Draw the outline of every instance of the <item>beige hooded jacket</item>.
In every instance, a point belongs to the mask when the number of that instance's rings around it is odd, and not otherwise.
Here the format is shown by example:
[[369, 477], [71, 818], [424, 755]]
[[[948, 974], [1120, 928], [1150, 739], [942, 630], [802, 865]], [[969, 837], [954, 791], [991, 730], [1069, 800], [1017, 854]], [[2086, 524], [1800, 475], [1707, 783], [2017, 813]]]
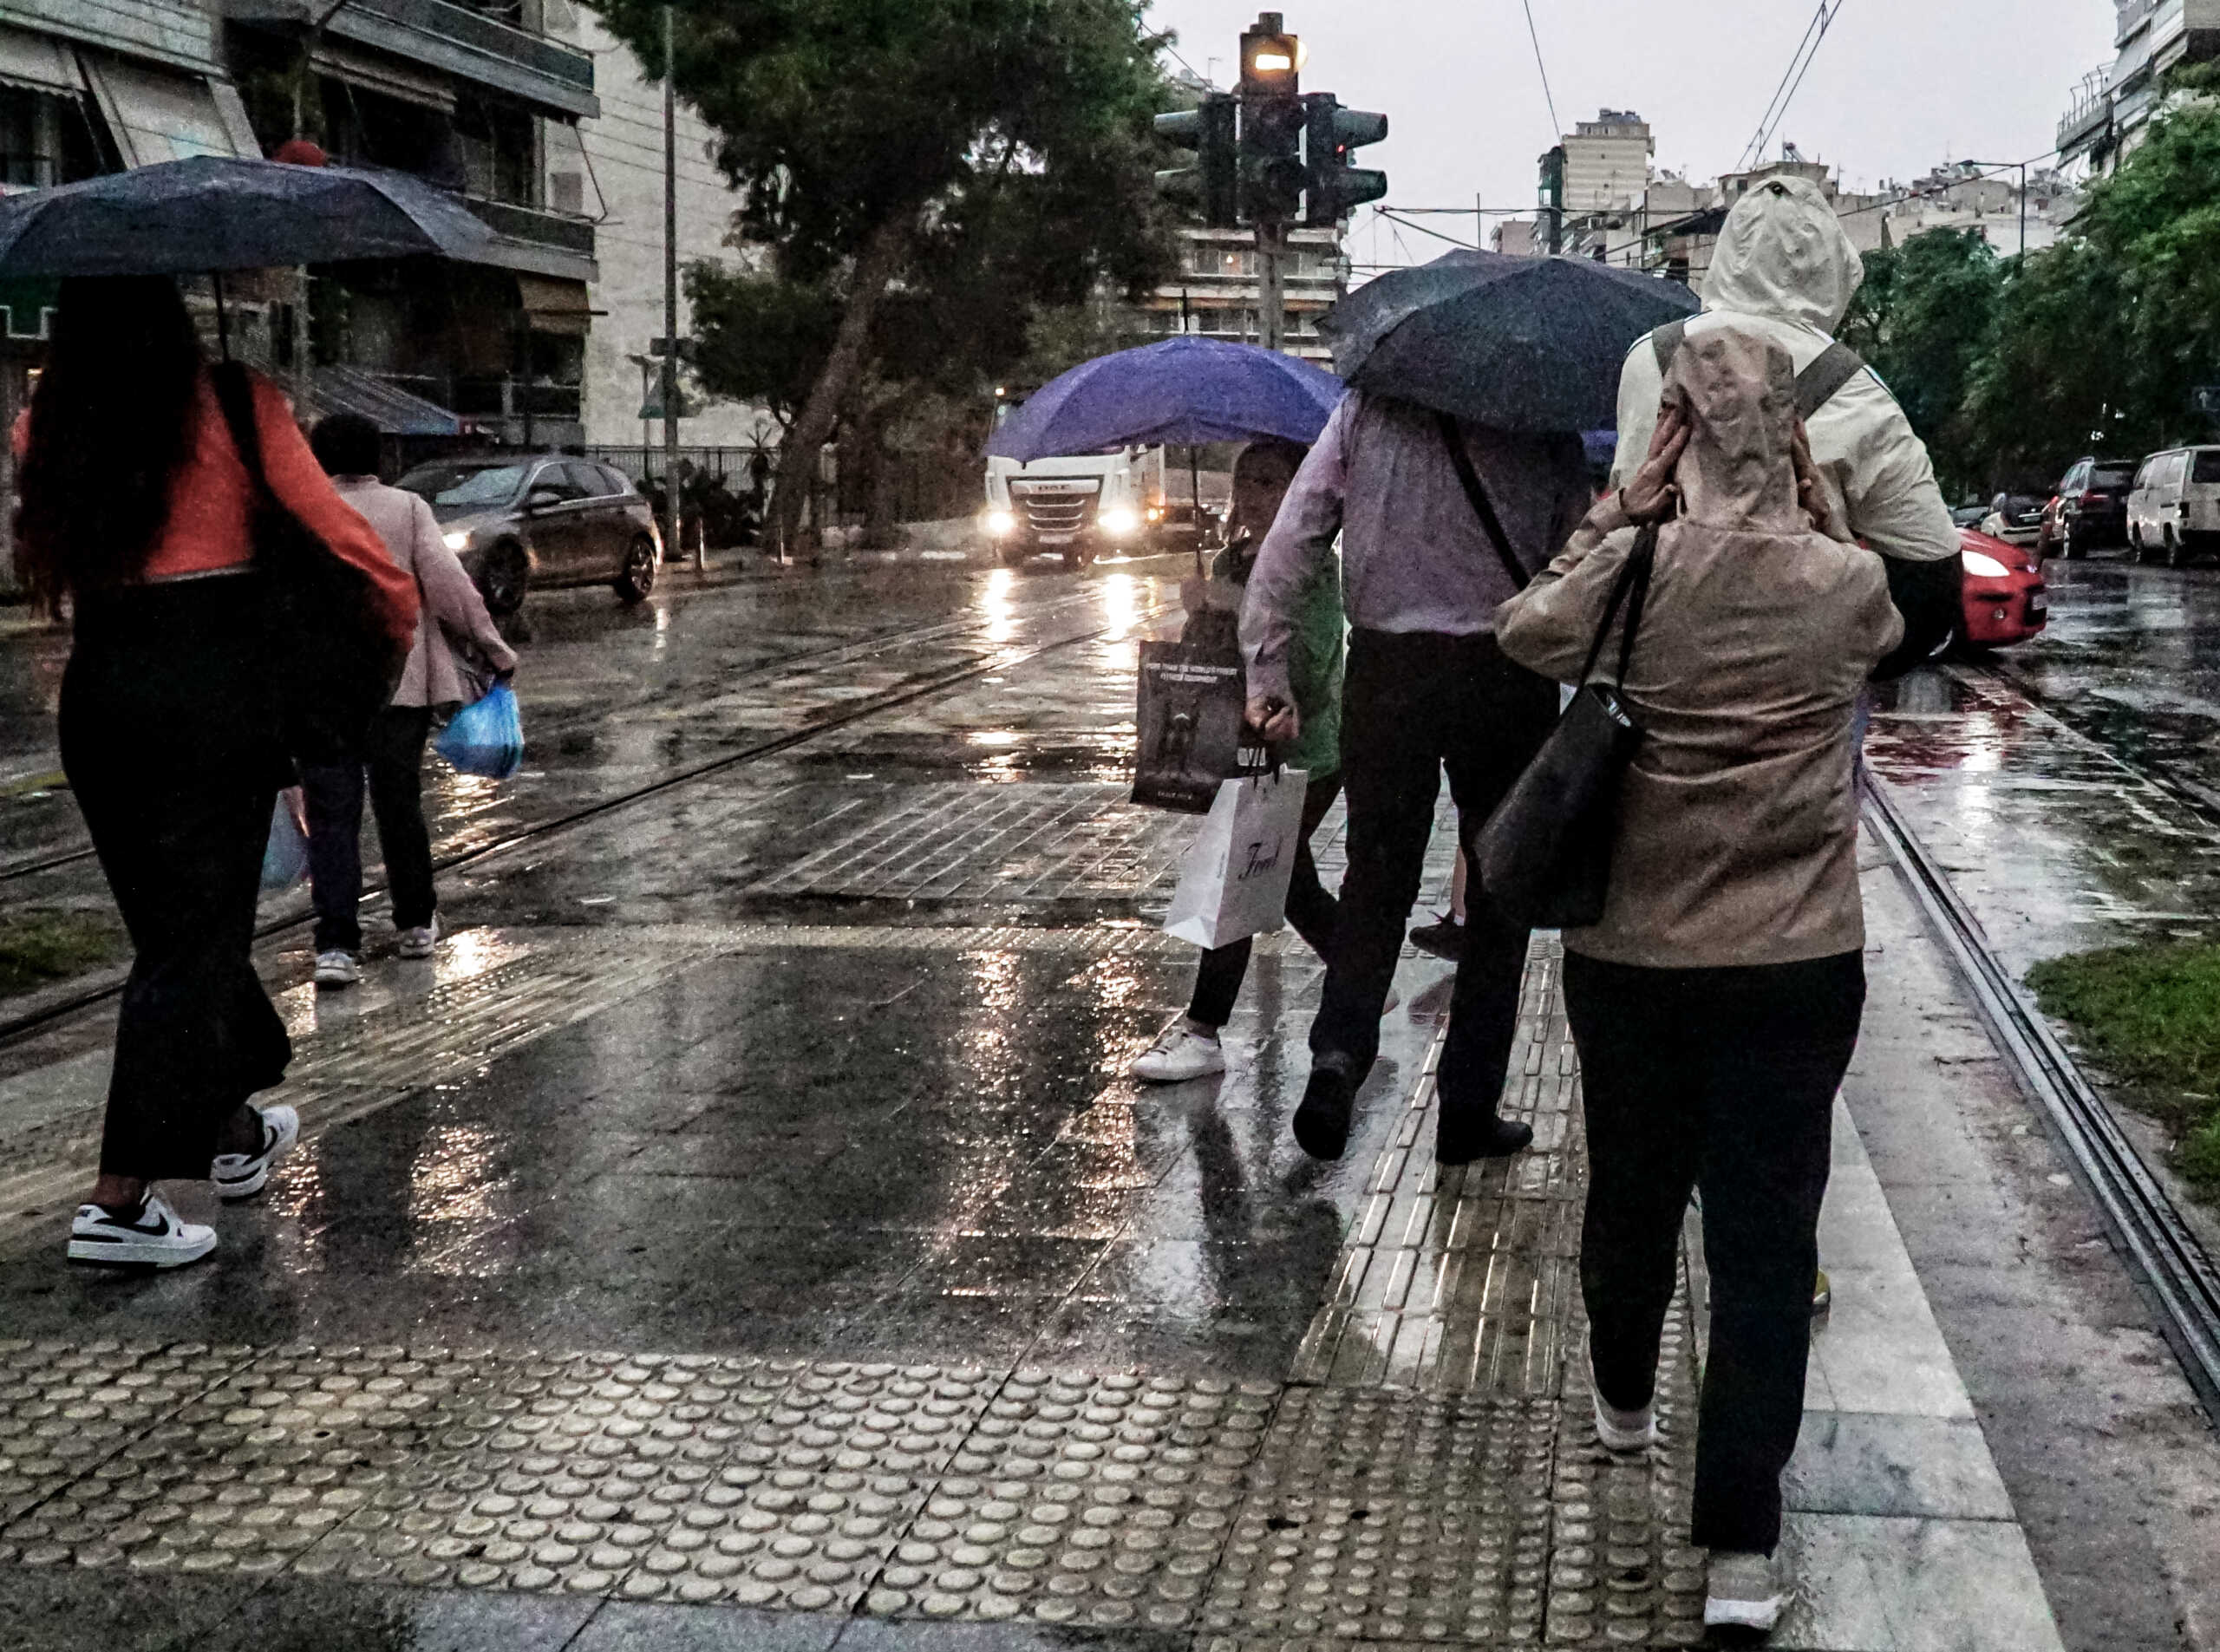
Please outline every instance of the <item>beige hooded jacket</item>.
[[[1644, 737], [1624, 780], [1606, 909], [1599, 924], [1564, 934], [1567, 949], [1604, 961], [1657, 969], [1767, 965], [1832, 957], [1863, 946], [1852, 767], [1852, 707], [1871, 670], [1903, 634], [1877, 557], [1815, 531], [1798, 504], [1790, 444], [1795, 417], [1791, 357], [1764, 332], [1736, 325], [1694, 334], [1675, 357], [1668, 393], [1689, 407], [1694, 431], [1677, 469], [1684, 513], [1661, 530], [1652, 584], [1623, 695]], [[1562, 682], [1576, 677], [1636, 537], [1613, 494], [1597, 506], [1557, 561], [1497, 614], [1497, 637], [1510, 658]], [[1616, 669], [1616, 637], [1598, 669]]]
[[[1704, 313], [1688, 325], [1691, 339], [1731, 321], [1786, 350], [1799, 372], [1825, 350], [1864, 279], [1863, 262], [1818, 187], [1802, 179], [1779, 176], [1758, 182], [1736, 202], [1725, 221], [1703, 288]], [[1895, 398], [1870, 370], [1858, 374], [1809, 420], [1808, 434], [1837, 521], [1875, 551], [1910, 562], [1938, 561], [1959, 554], [1961, 541], [1936, 480], [1929, 454]], [[1654, 347], [1647, 337], [1636, 345], [1625, 362], [1618, 401], [1618, 447], [1612, 482], [1623, 486], [1645, 459], [1655, 422], [1662, 378]]]

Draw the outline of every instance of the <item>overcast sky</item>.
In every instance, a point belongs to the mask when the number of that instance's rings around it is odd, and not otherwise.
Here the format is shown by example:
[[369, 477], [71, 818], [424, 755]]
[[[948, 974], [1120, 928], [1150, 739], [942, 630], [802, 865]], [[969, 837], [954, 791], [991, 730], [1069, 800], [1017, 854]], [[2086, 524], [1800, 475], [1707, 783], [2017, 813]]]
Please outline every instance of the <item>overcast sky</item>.
[[[2051, 149], [2073, 83], [2112, 56], [2110, 0], [1846, 0], [1775, 138], [1793, 140], [1805, 156], [1838, 165], [1849, 186], [1916, 176], [1946, 160], [2021, 160]], [[1520, 0], [1282, 0], [1287, 25], [1305, 41], [1304, 90], [1335, 92], [1345, 105], [1388, 113], [1392, 136], [1361, 156], [1390, 174], [1390, 206], [1528, 206], [1534, 198], [1537, 158], [1554, 139]], [[1656, 163], [1705, 181], [1736, 166], [1816, 9], [1816, 0], [1531, 0], [1557, 112], [1566, 127], [1606, 107], [1639, 111], [1656, 133]], [[1259, 10], [1252, 0], [1155, 0], [1152, 22], [1177, 32], [1179, 55], [1225, 87], [1234, 80], [1238, 35]], [[1358, 261], [1406, 262], [1441, 245], [1406, 229], [1401, 243], [1362, 208], [1349, 249]], [[1472, 219], [1427, 219], [1469, 241]]]

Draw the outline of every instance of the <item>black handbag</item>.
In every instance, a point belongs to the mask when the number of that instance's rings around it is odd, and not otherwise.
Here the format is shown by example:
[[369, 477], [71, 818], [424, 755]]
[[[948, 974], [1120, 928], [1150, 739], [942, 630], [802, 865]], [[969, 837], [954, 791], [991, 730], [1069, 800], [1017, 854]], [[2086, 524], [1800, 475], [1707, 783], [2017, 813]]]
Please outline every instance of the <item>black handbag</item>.
[[330, 764], [358, 760], [372, 722], [392, 698], [408, 656], [380, 624], [377, 591], [369, 575], [336, 553], [278, 500], [267, 482], [251, 382], [243, 364], [227, 361], [211, 369], [219, 405], [255, 492], [250, 527], [255, 565], [264, 575], [271, 681], [284, 749], [299, 764]]
[[[1654, 569], [1658, 529], [1645, 526], [1613, 589], [1581, 674], [1581, 685], [1547, 741], [1466, 848], [1469, 865], [1495, 908], [1515, 923], [1536, 929], [1582, 928], [1601, 920], [1608, 891], [1621, 782], [1643, 735], [1623, 703], [1623, 686]], [[1615, 677], [1609, 685], [1589, 682], [1623, 605], [1626, 614]]]

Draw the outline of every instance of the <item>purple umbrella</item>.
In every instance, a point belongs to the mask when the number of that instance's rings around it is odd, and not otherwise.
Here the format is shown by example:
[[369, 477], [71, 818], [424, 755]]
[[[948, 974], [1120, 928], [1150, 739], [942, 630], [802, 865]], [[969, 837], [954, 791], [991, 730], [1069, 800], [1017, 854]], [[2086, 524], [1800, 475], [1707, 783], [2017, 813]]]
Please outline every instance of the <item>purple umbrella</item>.
[[1297, 358], [1257, 346], [1184, 336], [1093, 359], [1056, 377], [1032, 395], [991, 437], [988, 453], [1020, 460], [1099, 453], [1129, 446], [1186, 445], [1274, 437], [1307, 444], [1316, 440], [1345, 387], [1337, 376]]

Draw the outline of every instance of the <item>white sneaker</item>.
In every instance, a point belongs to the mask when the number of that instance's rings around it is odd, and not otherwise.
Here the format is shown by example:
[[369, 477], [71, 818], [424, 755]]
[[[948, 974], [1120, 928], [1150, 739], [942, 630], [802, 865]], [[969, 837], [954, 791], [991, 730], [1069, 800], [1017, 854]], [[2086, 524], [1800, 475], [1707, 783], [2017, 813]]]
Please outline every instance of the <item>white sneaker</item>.
[[290, 1106], [278, 1105], [260, 1109], [264, 1144], [257, 1152], [219, 1154], [212, 1163], [212, 1179], [222, 1200], [233, 1201], [249, 1198], [263, 1190], [273, 1164], [291, 1151], [298, 1139], [299, 1125], [297, 1111]]
[[396, 951], [399, 957], [405, 960], [421, 960], [432, 957], [441, 932], [436, 914], [429, 925], [408, 929], [399, 932]]
[[1195, 1033], [1183, 1020], [1166, 1030], [1153, 1047], [1134, 1061], [1128, 1070], [1133, 1077], [1147, 1083], [1174, 1083], [1222, 1073], [1227, 1068], [1219, 1039]]
[[1771, 1556], [1717, 1550], [1711, 1551], [1704, 1622], [1707, 1627], [1734, 1627], [1765, 1632], [1773, 1629], [1792, 1594]]
[[1599, 1442], [1610, 1452], [1630, 1452], [1647, 1449], [1658, 1442], [1654, 1404], [1632, 1410], [1622, 1410], [1607, 1404], [1596, 1384], [1591, 1367], [1590, 1383], [1596, 1427]]
[[211, 1227], [183, 1222], [160, 1196], [149, 1192], [140, 1211], [131, 1218], [119, 1215], [91, 1202], [78, 1207], [67, 1253], [72, 1263], [166, 1269], [182, 1266], [202, 1258], [215, 1248], [218, 1236]]
[[356, 955], [349, 951], [335, 950], [320, 953], [317, 956], [314, 970], [314, 983], [320, 988], [343, 988], [356, 984], [361, 977], [360, 965]]

